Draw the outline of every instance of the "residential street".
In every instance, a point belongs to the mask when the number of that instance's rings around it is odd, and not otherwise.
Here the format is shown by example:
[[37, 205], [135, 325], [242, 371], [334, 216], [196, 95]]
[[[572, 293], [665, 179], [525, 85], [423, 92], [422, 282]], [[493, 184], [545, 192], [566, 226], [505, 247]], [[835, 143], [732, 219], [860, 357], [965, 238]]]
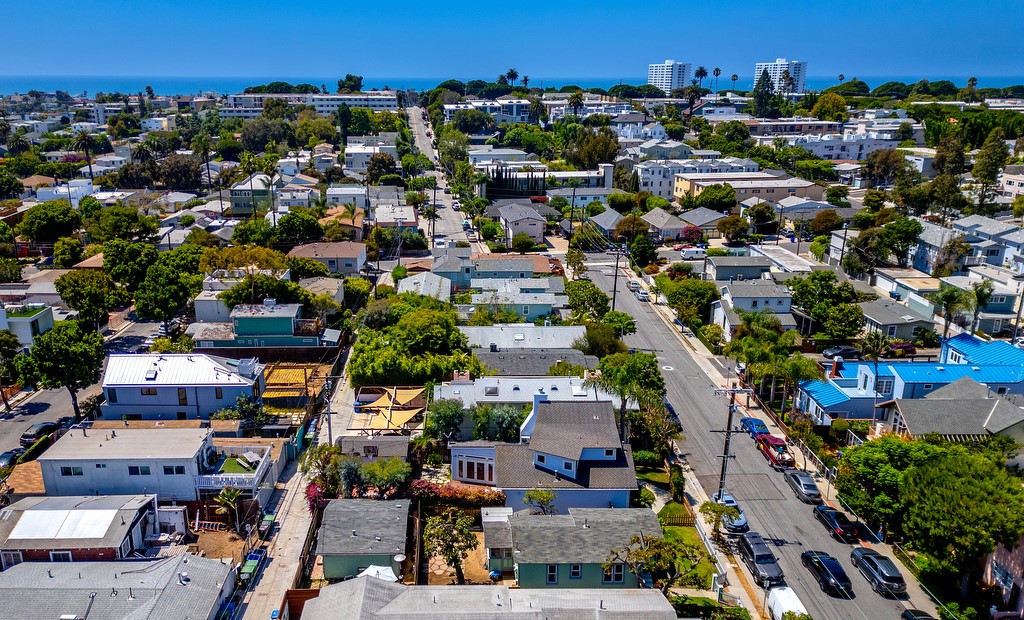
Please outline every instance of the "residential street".
[[[934, 607], [915, 583], [910, 583], [913, 603], [885, 599], [871, 591], [866, 581], [848, 562], [853, 546], [841, 544], [828, 536], [822, 524], [813, 519], [812, 507], [799, 501], [784, 481], [782, 474], [772, 470], [746, 434], [735, 434], [732, 441], [733, 459], [729, 461], [727, 488], [737, 499], [747, 515], [753, 531], [760, 531], [772, 547], [785, 573], [787, 584], [793, 588], [815, 618], [880, 620], [897, 617], [906, 606], [934, 611]], [[637, 318], [638, 333], [625, 338], [629, 346], [657, 354], [666, 383], [667, 395], [682, 423], [685, 440], [682, 445], [686, 460], [701, 483], [701, 491], [687, 490], [691, 495], [707, 497], [718, 490], [724, 435], [710, 431], [724, 429], [727, 415], [727, 399], [714, 394], [714, 389], [725, 385], [721, 368], [711, 374], [721, 383], [713, 382], [681, 339], [679, 332], [657, 313], [652, 304], [638, 301], [625, 287], [626, 277], [619, 273], [617, 308]], [[850, 601], [834, 598], [820, 591], [817, 583], [800, 563], [800, 553], [809, 550], [826, 551], [841, 561], [853, 582], [856, 597]], [[615, 263], [608, 256], [590, 255], [589, 273], [593, 282], [610, 295]], [[734, 418], [734, 427], [746, 412], [742, 406]], [[718, 364], [702, 358], [702, 364]], [[754, 588], [763, 598], [764, 592]]]

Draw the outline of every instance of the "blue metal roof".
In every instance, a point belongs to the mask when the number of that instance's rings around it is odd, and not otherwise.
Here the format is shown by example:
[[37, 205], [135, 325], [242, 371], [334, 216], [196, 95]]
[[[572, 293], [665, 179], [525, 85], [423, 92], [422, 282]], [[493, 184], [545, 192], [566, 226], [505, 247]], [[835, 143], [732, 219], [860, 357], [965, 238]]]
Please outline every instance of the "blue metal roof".
[[826, 381], [802, 381], [800, 384], [801, 389], [822, 408], [827, 408], [850, 400], [850, 398], [838, 388], [832, 384]]
[[889, 365], [893, 372], [906, 383], [934, 383], [947, 384], [964, 377], [970, 377], [980, 383], [1019, 383], [1022, 378], [1022, 370], [1021, 366], [968, 364], [908, 363], [894, 363]]
[[1019, 366], [1024, 365], [1024, 351], [1005, 341], [985, 341], [973, 335], [964, 333], [948, 339], [944, 345], [959, 352], [968, 363], [980, 365], [991, 364], [998, 364]]

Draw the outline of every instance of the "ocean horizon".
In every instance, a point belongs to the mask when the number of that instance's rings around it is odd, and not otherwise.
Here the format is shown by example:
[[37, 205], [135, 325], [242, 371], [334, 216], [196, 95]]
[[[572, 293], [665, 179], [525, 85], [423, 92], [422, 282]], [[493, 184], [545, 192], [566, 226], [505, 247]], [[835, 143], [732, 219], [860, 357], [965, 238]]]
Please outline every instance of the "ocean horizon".
[[[32, 90], [48, 92], [63, 90], [73, 95], [117, 92], [134, 93], [145, 91], [146, 86], [152, 86], [157, 95], [194, 95], [214, 93], [222, 95], [240, 93], [247, 87], [277, 81], [285, 81], [293, 84], [306, 83], [318, 86], [325, 85], [331, 92], [339, 77], [329, 78], [290, 77], [168, 76], [151, 77], [139, 76], [120, 76], [0, 75], [0, 95], [22, 94]], [[542, 77], [530, 78], [530, 84], [539, 87], [575, 85], [585, 88], [609, 88], [618, 84], [646, 84], [646, 77], [633, 76], [629, 77]], [[428, 90], [450, 78], [410, 77], [369, 77], [364, 77], [363, 86], [365, 90], [389, 87], [399, 89]], [[850, 76], [846, 79], [857, 77], [873, 88], [889, 81], [913, 83], [922, 79], [935, 80], [950, 80], [959, 86], [966, 86], [967, 76]], [[993, 87], [997, 88], [1024, 84], [1024, 76], [977, 76], [979, 88]], [[818, 91], [838, 84], [837, 76], [809, 76], [806, 83], [807, 90]], [[753, 87], [752, 76], [745, 76], [737, 80], [736, 87], [745, 91]], [[732, 88], [732, 83], [724, 72], [717, 85], [720, 90]], [[704, 84], [714, 89], [714, 76], [705, 79]], [[454, 78], [466, 81], [479, 78]]]

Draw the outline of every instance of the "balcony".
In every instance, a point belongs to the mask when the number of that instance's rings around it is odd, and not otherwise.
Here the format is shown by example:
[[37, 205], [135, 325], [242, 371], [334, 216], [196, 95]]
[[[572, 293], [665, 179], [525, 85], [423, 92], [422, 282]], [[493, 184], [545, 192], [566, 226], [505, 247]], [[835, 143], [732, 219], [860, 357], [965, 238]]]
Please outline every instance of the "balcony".
[[293, 335], [298, 336], [319, 336], [322, 326], [320, 319], [300, 319], [295, 321]]
[[[223, 455], [214, 468], [214, 474], [196, 476], [196, 489], [222, 489], [227, 487], [251, 490], [254, 493], [270, 467], [270, 449], [265, 447], [225, 446], [218, 449], [218, 453]], [[258, 464], [252, 472], [240, 473], [243, 468], [236, 462], [244, 453], [252, 452], [261, 455]]]

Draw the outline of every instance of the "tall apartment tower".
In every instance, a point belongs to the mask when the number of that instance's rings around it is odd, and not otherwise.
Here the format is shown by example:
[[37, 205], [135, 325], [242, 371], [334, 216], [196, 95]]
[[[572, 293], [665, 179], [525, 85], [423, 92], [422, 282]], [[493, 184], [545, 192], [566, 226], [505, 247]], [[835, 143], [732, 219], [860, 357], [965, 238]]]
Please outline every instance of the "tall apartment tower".
[[691, 77], [691, 64], [671, 60], [667, 60], [663, 63], [655, 64], [650, 64], [648, 70], [648, 84], [658, 87], [668, 95], [675, 89], [684, 87], [689, 85]]
[[[778, 58], [774, 62], [756, 63], [754, 78], [754, 85], [766, 69], [773, 83], [776, 93], [801, 94], [805, 91], [805, 86], [807, 71], [807, 61], [788, 61], [784, 58]], [[783, 81], [783, 75], [786, 70], [794, 81], [792, 88], [787, 88]]]

